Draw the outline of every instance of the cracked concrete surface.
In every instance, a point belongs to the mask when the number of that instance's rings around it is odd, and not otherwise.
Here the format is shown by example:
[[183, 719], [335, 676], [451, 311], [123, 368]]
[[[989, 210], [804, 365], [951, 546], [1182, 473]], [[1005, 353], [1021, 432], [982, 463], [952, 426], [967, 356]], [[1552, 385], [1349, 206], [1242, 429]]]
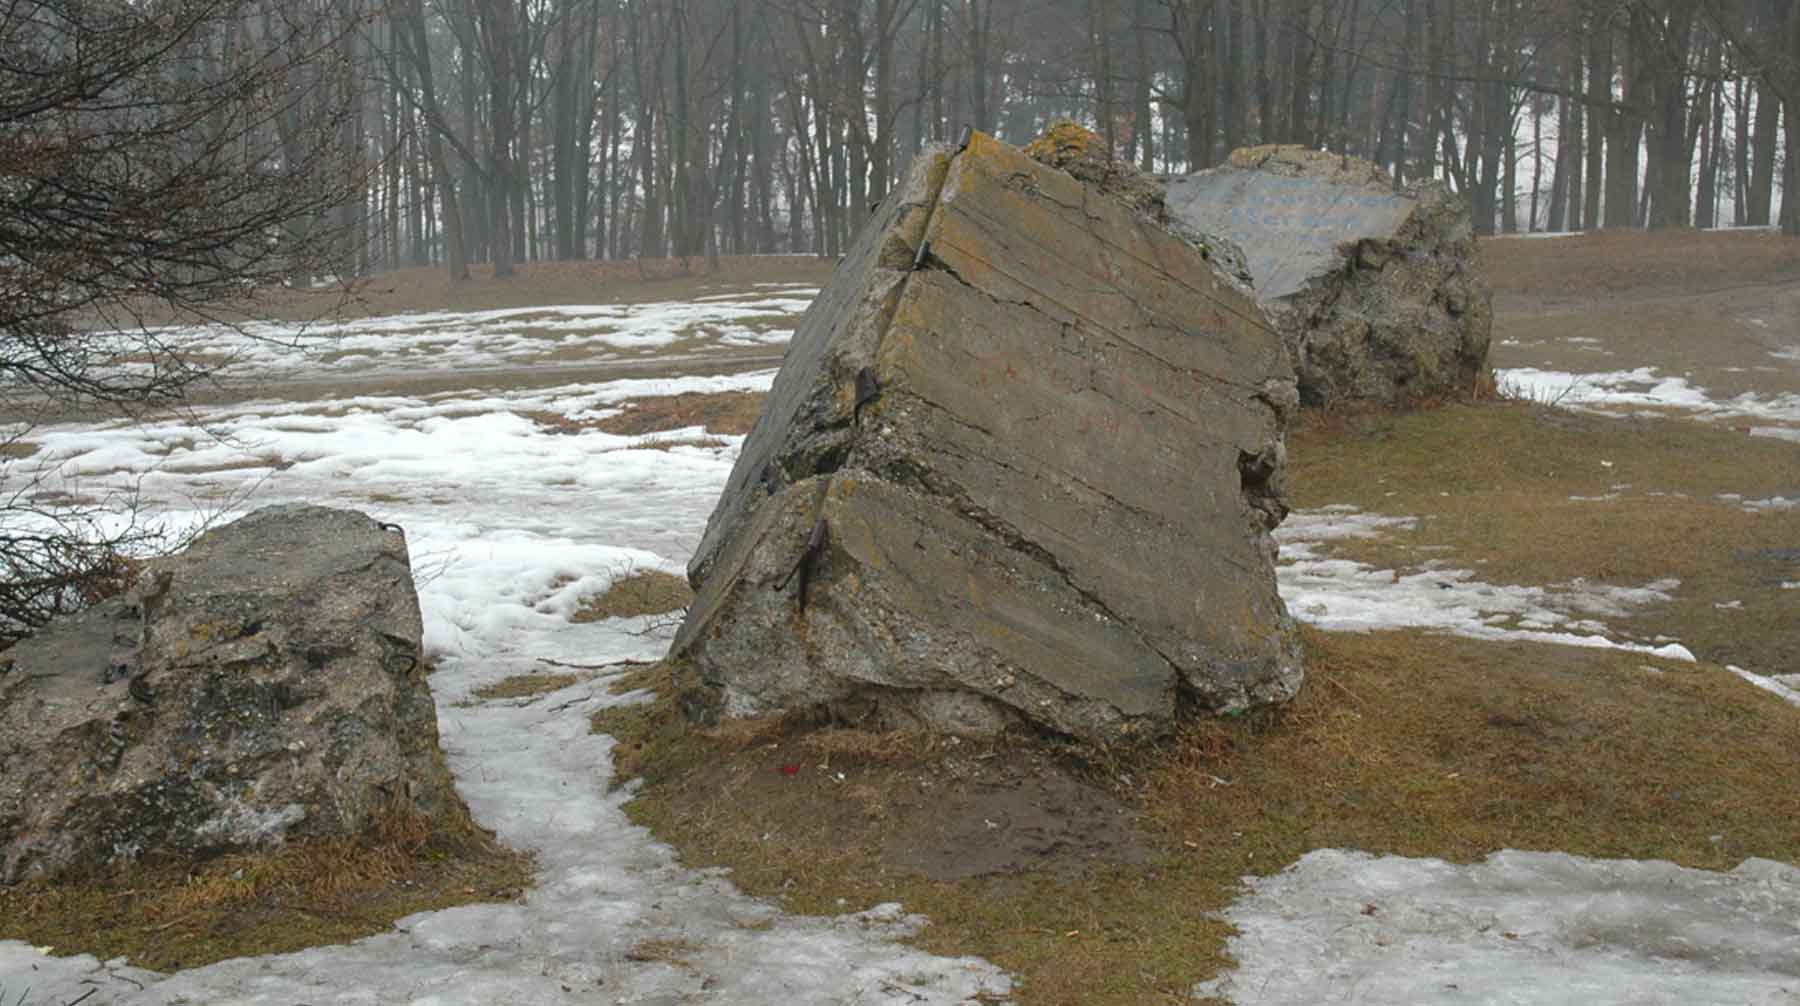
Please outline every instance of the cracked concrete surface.
[[[1237, 709], [1290, 697], [1300, 682], [1297, 636], [1274, 588], [1272, 530], [1283, 514], [1284, 428], [1297, 397], [1283, 347], [1254, 302], [1191, 241], [1091, 186], [979, 134], [963, 150], [928, 150], [876, 215], [805, 320], [689, 571], [700, 593], [673, 651], [694, 709], [709, 717], [818, 706], [855, 719], [985, 732], [1021, 722], [1096, 741], [1167, 732], [1179, 706]], [[802, 555], [809, 555], [809, 600], [779, 588]], [[821, 548], [808, 549], [815, 525], [826, 529]]]

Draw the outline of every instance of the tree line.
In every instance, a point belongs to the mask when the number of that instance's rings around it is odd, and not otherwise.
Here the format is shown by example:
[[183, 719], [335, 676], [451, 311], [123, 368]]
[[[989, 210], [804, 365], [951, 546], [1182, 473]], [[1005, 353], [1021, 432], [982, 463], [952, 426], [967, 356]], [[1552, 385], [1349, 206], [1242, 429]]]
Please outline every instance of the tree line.
[[[1467, 198], [1481, 231], [1773, 224], [1777, 192], [1792, 193], [1799, 85], [1800, 5], [1796, 0], [601, 0], [397, 0], [356, 13], [367, 23], [355, 42], [370, 76], [357, 141], [373, 172], [347, 273], [443, 262], [456, 280], [481, 261], [503, 276], [520, 260], [806, 252], [834, 256], [920, 145], [954, 135], [962, 123], [1022, 143], [1058, 116], [1089, 122], [1117, 155], [1156, 173], [1211, 167], [1243, 144], [1302, 143], [1369, 158], [1403, 181], [1438, 176]], [[1795, 199], [1781, 200], [1780, 222], [1800, 233]]]

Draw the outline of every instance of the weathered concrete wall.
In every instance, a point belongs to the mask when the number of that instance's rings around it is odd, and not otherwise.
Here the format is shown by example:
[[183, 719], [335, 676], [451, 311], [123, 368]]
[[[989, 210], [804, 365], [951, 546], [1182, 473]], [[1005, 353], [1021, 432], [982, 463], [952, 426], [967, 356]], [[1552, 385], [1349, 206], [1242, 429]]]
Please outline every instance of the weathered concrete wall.
[[1296, 396], [1285, 354], [1257, 306], [1191, 243], [1118, 200], [979, 134], [964, 151], [927, 150], [881, 208], [801, 324], [760, 421], [750, 436], [689, 571], [699, 592], [672, 650], [695, 716], [746, 715], [825, 706], [840, 716], [980, 732], [1023, 721], [1098, 740], [1168, 730], [1181, 704], [1230, 709], [1291, 697], [1301, 677], [1295, 630], [1275, 592], [1270, 531], [1282, 517], [1283, 428]]
[[1200, 231], [1218, 234], [1242, 247], [1258, 298], [1282, 333], [1296, 368], [1302, 399], [1312, 406], [1357, 399], [1399, 405], [1426, 397], [1468, 390], [1485, 365], [1491, 331], [1491, 296], [1478, 271], [1473, 230], [1464, 203], [1439, 183], [1427, 182], [1396, 191], [1390, 178], [1369, 162], [1295, 146], [1264, 146], [1235, 151], [1227, 165], [1172, 180], [1166, 202], [1171, 215]]

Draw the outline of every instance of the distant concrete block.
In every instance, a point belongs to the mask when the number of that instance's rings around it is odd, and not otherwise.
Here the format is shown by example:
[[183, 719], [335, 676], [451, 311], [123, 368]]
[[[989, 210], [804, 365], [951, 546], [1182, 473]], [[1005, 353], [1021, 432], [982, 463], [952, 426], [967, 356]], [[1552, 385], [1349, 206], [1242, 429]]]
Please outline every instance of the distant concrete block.
[[1473, 231], [1465, 204], [1436, 181], [1395, 189], [1391, 178], [1370, 162], [1296, 146], [1265, 146], [1238, 150], [1224, 166], [1171, 180], [1166, 201], [1170, 215], [1196, 230], [1221, 236], [1242, 248], [1257, 297], [1282, 333], [1296, 369], [1302, 401], [1312, 406], [1360, 399], [1395, 405], [1470, 388], [1486, 363], [1492, 321], [1489, 292], [1479, 273]]

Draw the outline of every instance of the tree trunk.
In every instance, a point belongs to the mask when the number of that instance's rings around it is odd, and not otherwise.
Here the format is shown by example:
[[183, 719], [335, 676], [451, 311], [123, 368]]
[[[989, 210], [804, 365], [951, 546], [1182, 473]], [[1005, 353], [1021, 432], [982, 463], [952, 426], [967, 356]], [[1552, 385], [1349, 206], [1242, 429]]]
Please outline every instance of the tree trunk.
[[870, 153], [868, 200], [875, 204], [885, 199], [893, 179], [893, 159], [896, 148], [896, 61], [895, 44], [903, 19], [896, 0], [876, 0], [875, 134]]
[[1586, 210], [1585, 193], [1586, 136], [1585, 122], [1587, 110], [1584, 103], [1575, 96], [1581, 94], [1583, 85], [1582, 46], [1575, 44], [1570, 46], [1570, 58], [1573, 64], [1570, 85], [1571, 96], [1568, 102], [1569, 116], [1569, 127], [1566, 134], [1569, 148], [1567, 193], [1568, 209], [1563, 222], [1562, 230], [1579, 230]]
[[1116, 118], [1113, 106], [1113, 87], [1110, 52], [1108, 0], [1087, 0], [1088, 31], [1094, 92], [1095, 118], [1100, 136], [1103, 140], [1108, 157], [1117, 154]]
[[1214, 61], [1209, 19], [1212, 15], [1212, 4], [1188, 4], [1182, 28], [1185, 82], [1183, 108], [1187, 137], [1188, 171], [1198, 171], [1212, 166], [1214, 131], [1212, 117], [1214, 93]]
[[989, 133], [993, 132], [994, 114], [989, 105], [990, 81], [991, 31], [994, 0], [967, 0], [967, 27], [969, 74], [974, 129]]
[[1786, 82], [1784, 119], [1786, 138], [1785, 177], [1781, 218], [1782, 233], [1791, 236], [1800, 236], [1800, 156], [1795, 155], [1800, 149], [1800, 66], [1795, 63], [1795, 54], [1800, 52], [1800, 2], [1789, 0], [1787, 7], [1785, 52], [1788, 58], [1781, 68]]
[[485, 30], [483, 38], [488, 67], [490, 131], [486, 179], [489, 198], [490, 228], [490, 253], [496, 279], [514, 276], [514, 219], [511, 210], [511, 180], [513, 176], [513, 145], [517, 135], [516, 98], [513, 92], [515, 47], [512, 0], [484, 0], [479, 23]]
[[1272, 78], [1270, 60], [1269, 26], [1272, 13], [1269, 7], [1274, 0], [1254, 0], [1258, 5], [1258, 12], [1255, 18], [1254, 45], [1254, 61], [1256, 68], [1256, 92], [1258, 112], [1257, 136], [1260, 143], [1277, 142], [1279, 135], [1275, 121], [1274, 82]]
[[[1605, 195], [1603, 226], [1609, 229], [1636, 227], [1638, 206], [1639, 152], [1644, 123], [1635, 115], [1615, 105], [1608, 112]], [[1640, 67], [1641, 60], [1634, 51], [1635, 45], [1628, 44], [1619, 63], [1624, 83], [1624, 103], [1634, 107], [1640, 105], [1644, 89]]]
[[1565, 230], [1568, 212], [1571, 161], [1579, 162], [1579, 149], [1573, 141], [1578, 137], [1578, 128], [1571, 127], [1575, 102], [1568, 96], [1579, 91], [1579, 52], [1572, 39], [1563, 51], [1564, 61], [1559, 82], [1565, 93], [1557, 99], [1557, 113], [1556, 126], [1557, 149], [1552, 168], [1553, 174], [1545, 231], [1558, 232]]
[[1748, 117], [1749, 111], [1746, 79], [1740, 75], [1734, 82], [1733, 92], [1734, 124], [1733, 165], [1733, 222], [1735, 226], [1744, 226], [1747, 218], [1747, 197], [1749, 176], [1748, 163]]
[[[580, 32], [571, 32], [557, 40], [549, 106], [551, 152], [549, 157], [550, 179], [549, 193], [555, 258], [566, 261], [575, 257], [577, 218], [573, 177], [577, 127], [575, 84], [580, 62], [574, 48], [580, 44]], [[571, 17], [571, 4], [565, 3], [559, 15], [566, 19]]]
[[1289, 106], [1286, 118], [1286, 132], [1287, 142], [1309, 145], [1315, 143], [1309, 129], [1309, 111], [1312, 99], [1314, 47], [1310, 39], [1312, 4], [1311, 0], [1289, 0], [1287, 30], [1290, 41], [1289, 83], [1288, 95]]
[[[1691, 221], [1692, 175], [1695, 132], [1686, 87], [1692, 44], [1693, 11], [1677, 6], [1664, 16], [1639, 15], [1645, 25], [1643, 36], [1650, 44], [1640, 46], [1641, 66], [1655, 110], [1656, 124], [1652, 154], [1657, 184], [1649, 186], [1652, 196], [1648, 225], [1652, 228], [1687, 227]], [[1696, 102], [1693, 111], [1697, 117], [1700, 106]]]
[[1701, 140], [1698, 186], [1694, 211], [1694, 227], [1704, 229], [1717, 227], [1716, 215], [1718, 195], [1719, 163], [1721, 159], [1722, 125], [1723, 114], [1720, 45], [1710, 45], [1707, 61], [1708, 82], [1696, 97], [1695, 114], [1699, 121]]
[[423, 111], [432, 179], [439, 194], [445, 237], [445, 255], [450, 283], [454, 286], [469, 280], [468, 260], [461, 210], [455, 184], [444, 149], [442, 118], [437, 99], [428, 46], [428, 37], [419, 0], [397, 0], [391, 8], [405, 19], [405, 25], [399, 34], [400, 48], [408, 58], [418, 80], [420, 105]]
[[[1150, 55], [1149, 0], [1135, 0], [1133, 30], [1135, 63], [1133, 107], [1133, 157], [1145, 174], [1155, 172], [1155, 127], [1151, 103], [1153, 66]], [[1234, 132], [1229, 125], [1231, 118], [1241, 123], [1242, 113], [1233, 107], [1237, 99], [1232, 82], [1227, 80], [1227, 145], [1235, 143], [1242, 126]], [[1226, 0], [1235, 11], [1238, 0]], [[1241, 54], [1236, 60], [1241, 70]]]

